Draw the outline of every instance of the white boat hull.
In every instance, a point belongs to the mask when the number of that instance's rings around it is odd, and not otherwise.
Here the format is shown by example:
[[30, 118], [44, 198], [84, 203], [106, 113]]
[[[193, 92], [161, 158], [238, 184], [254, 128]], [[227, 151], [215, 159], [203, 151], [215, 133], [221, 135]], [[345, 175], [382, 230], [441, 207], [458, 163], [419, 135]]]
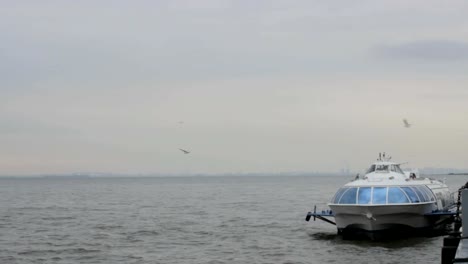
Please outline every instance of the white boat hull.
[[[399, 163], [392, 162], [383, 155], [379, 154], [379, 159], [371, 165], [363, 177], [357, 175], [354, 180], [346, 184], [336, 192], [329, 204], [330, 209], [321, 213], [311, 212], [306, 216], [306, 222], [312, 216], [336, 225], [339, 233], [343, 234], [362, 233], [381, 233], [392, 236], [397, 233], [405, 235], [414, 231], [429, 234], [425, 231], [440, 231], [452, 218], [452, 213], [440, 214], [440, 212], [446, 212], [454, 203], [453, 197], [445, 183], [429, 178], [421, 178], [413, 172], [407, 173], [401, 170]], [[327, 217], [335, 217], [335, 222], [323, 219]]]
[[338, 230], [355, 229], [370, 232], [375, 232], [388, 230], [398, 228], [411, 228], [418, 229], [431, 227], [433, 223], [425, 214], [430, 213], [434, 208], [434, 203], [422, 203], [420, 204], [388, 205], [329, 205], [334, 213], [336, 223]]

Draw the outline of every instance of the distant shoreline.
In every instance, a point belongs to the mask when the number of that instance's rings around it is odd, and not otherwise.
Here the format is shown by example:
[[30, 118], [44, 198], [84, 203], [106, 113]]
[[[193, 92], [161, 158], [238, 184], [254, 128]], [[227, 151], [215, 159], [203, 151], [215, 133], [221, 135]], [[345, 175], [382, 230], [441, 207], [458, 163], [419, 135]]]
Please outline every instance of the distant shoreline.
[[[283, 172], [279, 173], [234, 173], [206, 174], [196, 173], [198, 174], [119, 174], [111, 173], [107, 174], [103, 173], [99, 174], [64, 174], [46, 175], [42, 174], [20, 175], [0, 175], [0, 179], [94, 179], [117, 178], [158, 178], [177, 177], [181, 178], [188, 177], [354, 177], [355, 174], [345, 174], [325, 172], [321, 173], [315, 172], [308, 173], [304, 172], [300, 173], [296, 172]], [[461, 176], [468, 175], [468, 172], [464, 173], [420, 173], [421, 177], [442, 176]]]

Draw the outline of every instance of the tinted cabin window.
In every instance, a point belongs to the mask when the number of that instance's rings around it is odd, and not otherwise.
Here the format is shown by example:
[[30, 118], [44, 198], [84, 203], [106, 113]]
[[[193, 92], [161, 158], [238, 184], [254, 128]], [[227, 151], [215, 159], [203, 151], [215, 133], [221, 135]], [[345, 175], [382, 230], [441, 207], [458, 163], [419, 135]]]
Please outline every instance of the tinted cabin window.
[[400, 165], [395, 165], [396, 172], [403, 174], [404, 174], [404, 173], [399, 166]]
[[375, 171], [378, 172], [389, 172], [389, 166], [387, 165], [377, 165]]
[[373, 188], [373, 192], [372, 203], [375, 204], [386, 204], [387, 191], [387, 187], [375, 187]]
[[348, 188], [341, 197], [340, 201], [339, 199], [339, 204], [356, 204], [356, 196], [357, 188]]
[[420, 186], [421, 191], [423, 191], [427, 195], [429, 200], [427, 201], [435, 201], [435, 199], [434, 195], [430, 189], [426, 186]]
[[358, 199], [358, 203], [361, 204], [369, 204], [371, 200], [371, 188], [369, 187], [360, 187], [359, 190]]
[[342, 195], [348, 188], [343, 188], [339, 189], [335, 195], [335, 196], [332, 202], [335, 203], [339, 203], [339, 201]]
[[426, 186], [412, 186], [410, 187], [406, 186], [404, 187], [365, 187], [343, 188], [339, 189], [333, 198], [332, 203], [339, 204], [384, 204], [413, 203], [435, 201], [435, 197], [431, 190]]
[[426, 202], [430, 201], [430, 200], [426, 193], [422, 190], [421, 186], [414, 186], [413, 188], [418, 195], [421, 199], [421, 201]]
[[375, 167], [377, 166], [373, 165], [367, 170], [366, 174], [367, 173], [370, 173], [375, 171]]
[[412, 203], [419, 203], [421, 201], [414, 191], [409, 187], [401, 187], [402, 190], [407, 194], [410, 199]]
[[388, 194], [388, 202], [389, 204], [398, 203], [408, 203], [410, 202], [408, 198], [402, 190], [398, 187], [389, 187]]
[[397, 165], [391, 165], [390, 168], [391, 171], [403, 174], [405, 173], [400, 169], [401, 168]]

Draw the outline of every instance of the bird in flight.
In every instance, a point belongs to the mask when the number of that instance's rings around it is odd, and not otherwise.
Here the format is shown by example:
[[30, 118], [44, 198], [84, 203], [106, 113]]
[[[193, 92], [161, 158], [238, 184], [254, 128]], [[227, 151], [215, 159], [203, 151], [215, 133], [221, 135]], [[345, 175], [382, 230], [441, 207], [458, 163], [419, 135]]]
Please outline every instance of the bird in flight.
[[183, 149], [178, 148], [180, 149], [178, 150], [181, 150], [184, 154], [188, 154], [191, 152]]
[[409, 123], [408, 122], [406, 119], [403, 119], [404, 127], [407, 128], [411, 127], [411, 124]]

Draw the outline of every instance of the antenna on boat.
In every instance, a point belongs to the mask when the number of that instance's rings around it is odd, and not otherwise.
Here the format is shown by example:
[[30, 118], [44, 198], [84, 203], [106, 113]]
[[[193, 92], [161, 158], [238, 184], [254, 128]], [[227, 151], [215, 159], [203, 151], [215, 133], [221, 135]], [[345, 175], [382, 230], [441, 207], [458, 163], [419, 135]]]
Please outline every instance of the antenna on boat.
[[386, 156], [386, 152], [382, 152], [384, 153], [379, 153], [379, 159], [378, 157], [377, 161], [390, 161], [392, 157], [391, 156], [387, 157]]

